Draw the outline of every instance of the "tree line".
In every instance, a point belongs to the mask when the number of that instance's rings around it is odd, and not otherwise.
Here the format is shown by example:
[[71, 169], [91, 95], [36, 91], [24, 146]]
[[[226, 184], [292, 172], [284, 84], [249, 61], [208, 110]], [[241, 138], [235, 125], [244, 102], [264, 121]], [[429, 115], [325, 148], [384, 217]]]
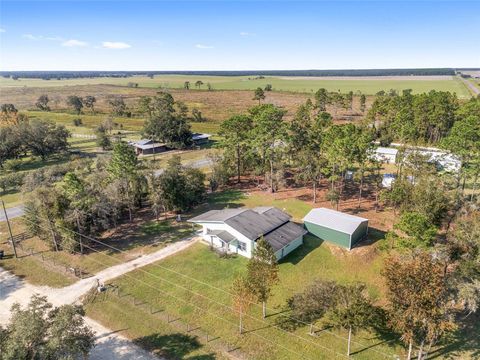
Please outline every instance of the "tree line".
[[205, 175], [199, 170], [182, 166], [179, 157], [172, 157], [164, 171], [159, 174], [141, 166], [137, 159], [134, 149], [126, 143], [119, 141], [114, 144], [112, 156], [100, 157], [95, 160], [83, 159], [49, 171], [43, 170], [29, 174], [24, 180], [25, 210], [24, 222], [29, 231], [48, 243], [53, 250], [62, 250], [84, 253], [84, 245], [88, 243], [87, 238], [97, 236], [106, 230], [114, 228], [125, 219], [132, 221], [135, 212], [148, 199], [157, 218], [163, 213], [171, 211], [185, 211], [203, 201], [205, 194]]
[[140, 76], [171, 75], [237, 76], [408, 76], [415, 75], [419, 76], [440, 75], [455, 75], [455, 69], [451, 68], [413, 68], [411, 69], [364, 69], [324, 70], [269, 70], [257, 71], [259, 70], [239, 71], [1, 71], [0, 76], [6, 77], [25, 78], [58, 79], [81, 78], [106, 77], [123, 77]]
[[459, 109], [459, 101], [456, 95], [448, 92], [437, 91], [433, 90], [428, 93], [416, 94], [412, 94], [410, 90], [404, 90], [401, 95], [395, 93], [376, 97], [367, 115], [367, 121], [376, 129], [379, 140], [383, 145], [387, 145], [393, 141], [412, 144], [436, 144], [447, 135], [457, 119], [457, 112]]
[[334, 125], [330, 114], [324, 111], [321, 106], [308, 101], [300, 106], [292, 121], [288, 122], [284, 120], [285, 110], [270, 104], [263, 104], [253, 107], [245, 114], [233, 116], [222, 123], [220, 129], [222, 137], [219, 144], [224, 150], [222, 162], [227, 171], [236, 177], [238, 183], [245, 175], [262, 176], [272, 193], [283, 183], [286, 169], [302, 169], [296, 173], [296, 180], [312, 187], [313, 198], [316, 202], [317, 188], [321, 179], [328, 179], [330, 186], [329, 196], [335, 204], [345, 185], [344, 180], [348, 169], [358, 166], [360, 175], [359, 182], [363, 183], [363, 176], [368, 171], [374, 171], [372, 159], [369, 155], [373, 150], [374, 133], [369, 127], [352, 125]]
[[34, 156], [39, 156], [44, 160], [50, 156], [67, 150], [69, 145], [67, 140], [70, 134], [66, 128], [62, 125], [58, 125], [51, 121], [38, 119], [28, 119], [28, 117], [19, 113], [17, 109], [11, 104], [3, 104], [0, 109], [0, 168], [3, 168], [4, 163], [8, 160], [15, 159], [28, 153]]

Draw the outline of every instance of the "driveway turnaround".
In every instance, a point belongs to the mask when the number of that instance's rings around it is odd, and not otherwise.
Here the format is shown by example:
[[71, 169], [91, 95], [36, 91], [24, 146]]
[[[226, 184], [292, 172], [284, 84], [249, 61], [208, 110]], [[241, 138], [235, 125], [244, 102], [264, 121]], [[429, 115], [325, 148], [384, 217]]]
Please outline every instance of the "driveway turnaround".
[[[0, 325], [7, 326], [9, 319], [11, 306], [17, 302], [23, 306], [27, 304], [33, 294], [45, 295], [51, 303], [56, 306], [67, 304], [77, 303], [80, 297], [96, 286], [97, 280], [102, 283], [113, 279], [131, 271], [158, 261], [185, 249], [195, 242], [194, 238], [190, 237], [167, 246], [151, 254], [145, 255], [130, 261], [102, 270], [93, 277], [81, 280], [69, 286], [57, 289], [44, 286], [35, 286], [27, 283], [11, 273], [0, 268]], [[119, 333], [122, 329], [116, 330], [107, 329], [92, 319], [85, 317], [86, 322], [96, 334], [97, 342], [89, 358], [93, 360], [121, 360], [125, 359], [158, 360], [158, 357], [140, 348]]]

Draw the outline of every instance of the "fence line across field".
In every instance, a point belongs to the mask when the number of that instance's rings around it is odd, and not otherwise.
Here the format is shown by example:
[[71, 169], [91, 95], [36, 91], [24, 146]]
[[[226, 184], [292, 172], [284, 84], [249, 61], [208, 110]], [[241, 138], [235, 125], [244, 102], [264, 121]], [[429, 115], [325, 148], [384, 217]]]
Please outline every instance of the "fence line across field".
[[[176, 271], [157, 263], [154, 263], [149, 265], [152, 266], [157, 267], [198, 283], [216, 290], [224, 293], [230, 296], [232, 295], [230, 292], [207, 283], [182, 273]], [[319, 327], [296, 318], [288, 315], [284, 315], [289, 319], [307, 326], [315, 332], [322, 332], [327, 333], [333, 336], [346, 341], [348, 340], [348, 338], [334, 333], [326, 329]], [[79, 232], [63, 227], [62, 228], [84, 238], [95, 242], [116, 251], [127, 254], [127, 252], [89, 236], [81, 234]], [[394, 357], [398, 354], [388, 354], [382, 351], [376, 349], [370, 348], [370, 350], [376, 352], [385, 356]], [[355, 340], [351, 340], [351, 343], [364, 347], [368, 347], [371, 345], [366, 345], [362, 343]], [[256, 303], [252, 303], [255, 307], [259, 307], [260, 305]], [[389, 342], [395, 341], [395, 338], [388, 341]], [[281, 331], [287, 331], [283, 329], [279, 328]], [[255, 318], [258, 321], [262, 321], [262, 320]], [[301, 337], [303, 340], [308, 340], [302, 337]], [[314, 335], [311, 332], [310, 335]]]
[[[312, 340], [287, 331], [281, 328], [277, 325], [268, 323], [264, 320], [257, 318], [247, 314], [244, 314], [244, 316], [253, 320], [269, 326], [270, 327], [274, 328], [287, 335], [301, 340], [319, 348], [326, 350], [342, 357], [347, 357], [332, 349], [312, 341]], [[203, 298], [213, 303], [228, 309], [234, 313], [234, 309], [227, 305], [212, 299], [202, 294], [193, 291], [183, 286], [176, 284], [173, 282], [159, 276], [151, 273], [139, 267], [136, 271], [140, 271], [161, 281], [162, 281], [191, 293], [192, 294]], [[121, 264], [123, 263], [122, 260], [118, 259], [111, 255], [104, 253], [85, 244], [83, 244], [83, 248], [84, 247], [108, 257], [111, 258]], [[63, 227], [62, 228], [90, 240], [95, 241], [95, 239], [89, 237], [81, 234], [70, 229]], [[139, 279], [133, 279], [137, 280], [151, 287], [151, 285]], [[127, 276], [132, 279], [132, 276], [127, 273], [122, 276]], [[286, 348], [284, 349], [290, 352], [290, 349]], [[81, 243], [74, 239], [79, 245]], [[94, 258], [93, 261], [98, 262]], [[253, 333], [258, 336], [261, 335]], [[196, 307], [195, 305], [191, 304], [193, 306]], [[185, 302], [189, 304], [191, 303], [187, 302]]]

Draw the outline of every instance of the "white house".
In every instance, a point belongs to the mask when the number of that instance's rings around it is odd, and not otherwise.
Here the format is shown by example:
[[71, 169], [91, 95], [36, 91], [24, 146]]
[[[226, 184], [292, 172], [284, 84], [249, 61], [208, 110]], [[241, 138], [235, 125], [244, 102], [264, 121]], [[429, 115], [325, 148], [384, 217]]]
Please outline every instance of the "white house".
[[300, 226], [290, 221], [291, 217], [286, 213], [274, 207], [258, 207], [251, 209], [244, 208], [217, 210], [212, 210], [193, 218], [187, 221], [203, 226], [201, 233], [203, 240], [215, 247], [250, 258], [256, 242], [262, 236], [272, 247], [275, 252], [277, 259], [281, 259], [303, 243], [303, 236], [308, 232]]

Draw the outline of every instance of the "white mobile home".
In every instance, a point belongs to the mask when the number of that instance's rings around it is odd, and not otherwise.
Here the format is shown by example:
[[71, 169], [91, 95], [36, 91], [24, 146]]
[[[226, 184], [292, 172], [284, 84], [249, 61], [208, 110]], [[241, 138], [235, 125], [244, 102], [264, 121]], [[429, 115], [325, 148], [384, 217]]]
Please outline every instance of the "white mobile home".
[[378, 147], [374, 152], [372, 156], [375, 160], [386, 163], [394, 164], [396, 161], [398, 150], [393, 148], [382, 147]]

